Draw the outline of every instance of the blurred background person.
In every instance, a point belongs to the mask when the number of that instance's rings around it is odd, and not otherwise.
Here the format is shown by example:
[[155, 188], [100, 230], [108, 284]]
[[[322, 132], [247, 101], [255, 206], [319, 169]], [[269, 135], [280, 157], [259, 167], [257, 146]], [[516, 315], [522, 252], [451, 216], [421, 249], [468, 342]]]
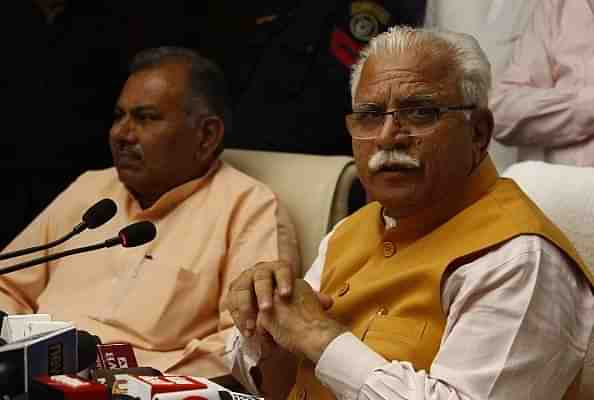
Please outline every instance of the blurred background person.
[[[485, 51], [492, 66], [493, 77], [496, 82], [509, 63], [513, 47], [526, 28], [535, 6], [540, 0], [483, 0], [470, 2], [466, 0], [429, 0], [428, 4], [427, 17], [429, 24], [444, 29], [467, 33], [475, 36]], [[499, 172], [503, 172], [506, 168], [517, 161], [517, 148], [512, 146], [505, 146], [494, 140], [490, 144], [489, 152]]]
[[594, 33], [594, 0], [542, 0], [537, 4], [527, 29], [515, 45], [511, 63], [497, 81], [494, 87], [491, 104], [495, 118], [494, 138], [501, 143], [519, 147], [518, 160], [539, 160], [561, 164], [583, 166], [594, 166], [594, 46], [591, 38]]
[[341, 114], [350, 107], [348, 87], [350, 69], [357, 57], [360, 49], [373, 37], [395, 24], [420, 26], [424, 23], [426, 0], [383, 1], [379, 0], [341, 1], [326, 1], [305, 0], [279, 2], [259, 1], [252, 14], [252, 24], [245, 27], [249, 30], [243, 46], [238, 46], [229, 56], [235, 57], [236, 72], [230, 74], [236, 79], [232, 83], [234, 129], [226, 139], [227, 146], [239, 148], [330, 155], [352, 155], [351, 143]]
[[[233, 45], [234, 51], [226, 54], [227, 73], [231, 76], [233, 125], [225, 140], [227, 147], [246, 149], [329, 155], [352, 155], [351, 145], [342, 114], [351, 107], [348, 86], [350, 70], [361, 49], [372, 38], [394, 24], [421, 26], [425, 22], [426, 0], [385, 1], [381, 0], [342, 0], [338, 1], [294, 0], [290, 1], [256, 1], [250, 12], [243, 13], [243, 37], [239, 45]], [[360, 183], [356, 181], [349, 197], [349, 209], [354, 212], [369, 199]]]

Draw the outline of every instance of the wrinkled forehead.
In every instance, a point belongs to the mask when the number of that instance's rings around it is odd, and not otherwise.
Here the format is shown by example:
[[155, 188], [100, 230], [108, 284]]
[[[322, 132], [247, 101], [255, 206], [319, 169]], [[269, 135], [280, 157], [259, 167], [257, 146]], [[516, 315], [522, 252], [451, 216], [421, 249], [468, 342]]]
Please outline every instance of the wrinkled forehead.
[[354, 100], [355, 104], [366, 102], [381, 103], [392, 106], [398, 106], [403, 100], [411, 98], [425, 98], [426, 102], [441, 103], [460, 101], [462, 97], [460, 81], [461, 74], [450, 49], [427, 49], [421, 47], [402, 51], [395, 51], [387, 54], [370, 56], [363, 67]]

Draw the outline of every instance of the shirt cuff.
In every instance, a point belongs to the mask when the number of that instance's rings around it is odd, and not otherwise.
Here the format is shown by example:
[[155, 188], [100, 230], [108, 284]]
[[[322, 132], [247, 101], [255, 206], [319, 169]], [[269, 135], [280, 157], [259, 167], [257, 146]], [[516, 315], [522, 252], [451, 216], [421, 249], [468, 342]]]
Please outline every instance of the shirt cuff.
[[372, 350], [359, 339], [351, 333], [347, 332], [335, 338], [326, 348], [322, 354], [316, 366], [315, 371], [316, 376], [322, 384], [326, 386], [335, 394], [337, 398], [356, 399], [363, 386], [373, 371], [378, 368], [387, 364], [388, 361]]
[[246, 338], [242, 336], [238, 329], [234, 326], [233, 332], [227, 341], [225, 351], [224, 360], [228, 367], [232, 371], [232, 375], [239, 379], [247, 390], [256, 395], [260, 395], [259, 390], [250, 372], [251, 369], [257, 366], [261, 358], [261, 345], [254, 337], [250, 338]]
[[594, 105], [594, 87], [586, 86], [578, 91], [578, 95], [574, 104], [575, 117], [576, 125], [574, 125], [576, 129], [574, 141], [582, 141], [591, 137], [594, 132], [594, 113], [593, 109]]

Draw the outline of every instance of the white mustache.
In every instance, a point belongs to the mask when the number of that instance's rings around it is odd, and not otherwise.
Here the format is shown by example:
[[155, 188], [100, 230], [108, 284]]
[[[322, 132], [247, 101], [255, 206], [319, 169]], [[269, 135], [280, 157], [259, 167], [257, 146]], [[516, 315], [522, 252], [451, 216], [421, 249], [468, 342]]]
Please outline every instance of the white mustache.
[[368, 167], [371, 173], [377, 172], [385, 165], [396, 165], [408, 168], [417, 168], [421, 166], [421, 162], [419, 160], [412, 157], [407, 154], [396, 149], [390, 150], [381, 150], [375, 153], [368, 161]]

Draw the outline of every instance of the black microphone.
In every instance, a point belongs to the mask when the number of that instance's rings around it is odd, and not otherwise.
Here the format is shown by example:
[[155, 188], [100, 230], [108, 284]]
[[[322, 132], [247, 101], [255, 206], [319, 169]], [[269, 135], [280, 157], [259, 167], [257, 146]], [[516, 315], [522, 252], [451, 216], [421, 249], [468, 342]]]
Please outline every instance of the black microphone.
[[113, 200], [106, 198], [99, 201], [85, 212], [82, 218], [83, 221], [76, 226], [73, 230], [80, 232], [87, 228], [94, 229], [102, 225], [112, 218], [116, 214], [117, 206]]
[[102, 225], [112, 218], [116, 213], [117, 207], [115, 202], [110, 199], [106, 198], [99, 201], [87, 210], [84, 214], [80, 223], [75, 226], [71, 232], [61, 238], [43, 245], [36, 246], [7, 253], [0, 254], [0, 260], [16, 257], [47, 249], [58, 245], [64, 242], [88, 228], [90, 229], [94, 229]]
[[[0, 332], [2, 331], [2, 327], [4, 319], [8, 314], [5, 312], [0, 310]], [[0, 346], [1, 346], [7, 343], [6, 342], [4, 339], [0, 338]]]
[[116, 237], [109, 239], [102, 243], [105, 247], [110, 247], [121, 244], [124, 247], [135, 247], [152, 241], [156, 236], [156, 227], [151, 221], [140, 221], [127, 226], [121, 230]]
[[[0, 395], [13, 395], [26, 391], [31, 382], [32, 371], [38, 373], [50, 373], [79, 372], [96, 365], [97, 345], [101, 344], [100, 338], [85, 331], [72, 329], [64, 329], [62, 334], [57, 335], [53, 332], [42, 333], [30, 338], [26, 338], [12, 345], [12, 349], [8, 351], [0, 350]], [[30, 375], [28, 380], [24, 375]], [[28, 357], [23, 357], [27, 353]]]
[[87, 252], [103, 248], [121, 245], [124, 247], [133, 247], [145, 244], [153, 240], [156, 236], [156, 227], [151, 221], [141, 221], [132, 224], [120, 230], [117, 236], [100, 243], [88, 246], [68, 250], [28, 261], [17, 264], [0, 270], [0, 275], [6, 274], [12, 272], [64, 257], [71, 255]]
[[76, 328], [70, 327], [54, 331], [38, 334], [0, 347], [0, 397], [5, 396], [15, 396], [28, 392], [33, 377], [40, 375], [52, 375], [70, 373], [76, 373], [78, 350]]
[[90, 367], [95, 367], [97, 358], [97, 345], [101, 345], [102, 343], [99, 337], [88, 332], [83, 330], [77, 330], [77, 337], [78, 341], [77, 346], [78, 359], [77, 372], [82, 371]]

